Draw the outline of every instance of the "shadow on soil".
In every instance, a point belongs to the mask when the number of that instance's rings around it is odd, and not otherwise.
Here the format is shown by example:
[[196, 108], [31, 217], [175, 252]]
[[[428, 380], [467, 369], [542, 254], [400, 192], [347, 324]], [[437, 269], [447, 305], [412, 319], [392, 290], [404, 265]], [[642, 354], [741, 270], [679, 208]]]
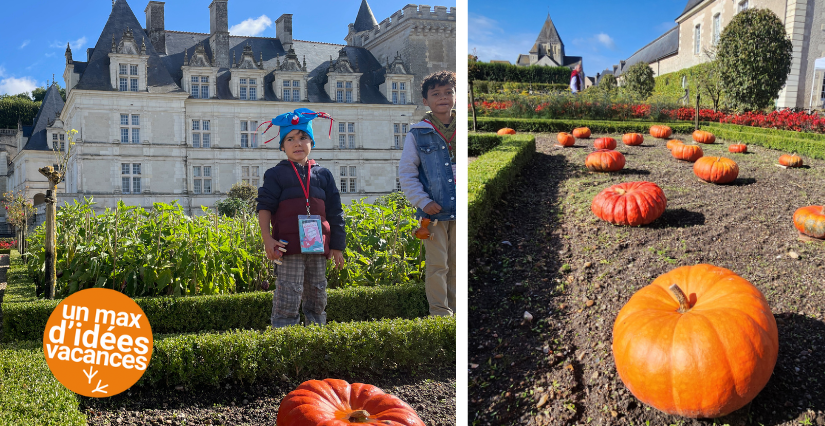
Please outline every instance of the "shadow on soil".
[[667, 209], [658, 220], [654, 221], [649, 227], [654, 229], [675, 228], [685, 228], [705, 224], [705, 215], [702, 213], [689, 211], [683, 208], [677, 209]]
[[821, 353], [825, 346], [825, 322], [807, 316], [791, 313], [776, 314], [779, 339], [779, 350], [778, 359], [771, 378], [766, 386], [753, 401], [750, 412], [751, 424], [770, 426], [781, 424], [795, 418], [802, 424], [825, 425], [825, 415], [815, 413], [825, 411], [825, 368]]
[[752, 178], [738, 178], [733, 182], [727, 185], [730, 186], [746, 186], [751, 185], [756, 183], [756, 179]]
[[625, 168], [618, 172], [618, 174], [625, 175], [650, 175], [651, 173], [650, 171], [646, 170], [637, 169]]

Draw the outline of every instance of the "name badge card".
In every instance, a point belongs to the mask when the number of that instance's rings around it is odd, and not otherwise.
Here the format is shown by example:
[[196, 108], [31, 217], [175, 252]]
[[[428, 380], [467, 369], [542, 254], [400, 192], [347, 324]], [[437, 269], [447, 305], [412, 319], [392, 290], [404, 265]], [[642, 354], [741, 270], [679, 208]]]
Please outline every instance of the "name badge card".
[[298, 215], [301, 247], [301, 253], [306, 254], [324, 254], [324, 246], [321, 219], [319, 215]]

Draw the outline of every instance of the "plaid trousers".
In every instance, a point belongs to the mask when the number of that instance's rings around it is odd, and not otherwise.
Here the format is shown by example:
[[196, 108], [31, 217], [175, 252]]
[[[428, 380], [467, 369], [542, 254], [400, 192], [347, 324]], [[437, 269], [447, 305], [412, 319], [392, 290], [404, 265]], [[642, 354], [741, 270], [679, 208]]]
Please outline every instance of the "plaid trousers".
[[324, 326], [326, 322], [326, 316], [325, 309], [327, 302], [325, 270], [327, 260], [323, 255], [315, 254], [296, 254], [282, 257], [282, 265], [278, 266], [276, 285], [273, 298], [271, 325], [275, 328], [300, 324], [299, 307], [303, 300], [302, 309], [307, 323], [313, 323]]

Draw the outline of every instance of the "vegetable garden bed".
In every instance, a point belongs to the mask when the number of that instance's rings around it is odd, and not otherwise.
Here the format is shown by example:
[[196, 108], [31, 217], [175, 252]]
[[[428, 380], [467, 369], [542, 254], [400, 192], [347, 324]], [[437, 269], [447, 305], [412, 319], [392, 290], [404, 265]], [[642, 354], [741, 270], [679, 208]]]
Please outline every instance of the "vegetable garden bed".
[[[596, 137], [609, 136], [621, 140], [621, 134], [594, 134], [590, 140], [577, 140], [574, 148], [556, 148], [556, 134], [537, 134], [537, 152], [494, 208], [496, 220], [478, 234], [479, 245], [469, 257], [469, 417], [474, 425], [522, 424], [547, 425], [712, 425], [714, 420], [697, 420], [664, 414], [637, 401], [617, 375], [611, 348], [613, 322], [631, 295], [660, 275], [679, 266], [709, 263], [730, 269], [758, 287], [770, 303], [779, 331], [779, 357], [770, 381], [750, 405], [714, 423], [736, 425], [776, 425], [825, 424], [825, 362], [820, 354], [825, 347], [825, 242], [801, 242], [791, 219], [796, 208], [825, 201], [825, 162], [803, 156], [808, 168], [782, 169], [774, 166], [781, 152], [749, 144], [748, 154], [727, 153], [729, 141], [701, 146], [706, 154], [733, 158], [739, 165], [739, 177], [730, 185], [714, 185], [697, 180], [691, 164], [673, 159], [662, 141], [646, 136], [642, 146], [616, 148], [627, 157], [624, 170], [614, 173], [591, 173], [583, 166]], [[657, 183], [668, 197], [667, 211], [650, 225], [632, 228], [612, 225], [596, 218], [589, 206], [601, 189], [623, 182], [643, 180]], [[525, 310], [534, 316], [531, 323], [522, 325]], [[676, 138], [690, 141], [690, 135], [676, 134]]]

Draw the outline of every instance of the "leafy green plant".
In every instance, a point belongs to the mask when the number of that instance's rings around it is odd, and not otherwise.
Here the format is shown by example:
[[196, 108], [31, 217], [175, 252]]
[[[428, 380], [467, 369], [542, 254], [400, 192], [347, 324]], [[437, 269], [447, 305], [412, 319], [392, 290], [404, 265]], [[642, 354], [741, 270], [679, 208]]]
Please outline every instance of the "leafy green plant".
[[640, 62], [633, 65], [623, 74], [625, 87], [631, 92], [637, 95], [642, 99], [647, 99], [653, 92], [655, 85], [652, 68], [646, 62]]
[[726, 94], [739, 109], [761, 109], [770, 106], [773, 100], [777, 98], [790, 73], [793, 46], [782, 21], [769, 9], [748, 8], [734, 16], [730, 23], [726, 25], [720, 37], [717, 56], [721, 70], [720, 78]]

